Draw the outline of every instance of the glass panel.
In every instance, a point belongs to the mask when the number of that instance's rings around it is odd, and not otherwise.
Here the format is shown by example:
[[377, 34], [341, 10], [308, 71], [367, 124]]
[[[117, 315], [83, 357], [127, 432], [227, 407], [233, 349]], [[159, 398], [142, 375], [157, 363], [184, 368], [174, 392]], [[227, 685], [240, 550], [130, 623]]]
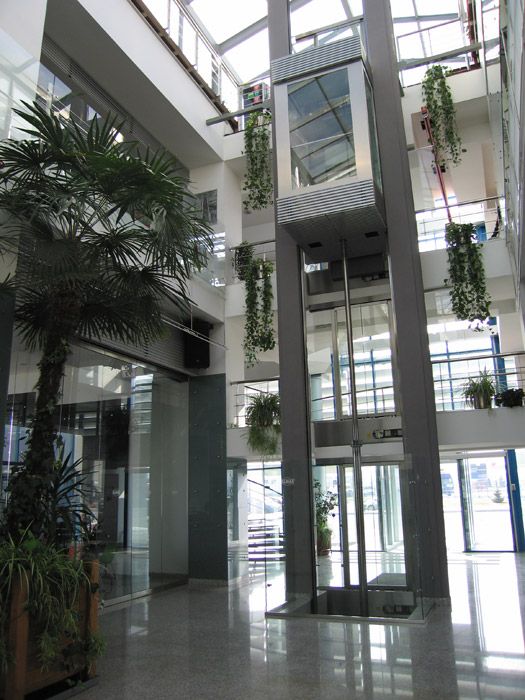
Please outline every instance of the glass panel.
[[385, 586], [401, 586], [406, 585], [403, 528], [401, 516], [401, 496], [399, 470], [398, 465], [381, 465], [377, 466], [364, 466], [362, 470], [363, 478], [363, 493], [365, 524], [365, 537], [367, 556], [367, 576], [369, 584]]
[[292, 183], [294, 188], [305, 187], [324, 182], [329, 182], [356, 174], [356, 166], [347, 68], [296, 82], [288, 86], [288, 99], [292, 173]]
[[[187, 494], [188, 385], [152, 368], [144, 367], [86, 347], [74, 347], [66, 366], [61, 400], [55, 420], [65, 445], [65, 453], [80, 461], [80, 468], [87, 477], [87, 504], [94, 514], [92, 545], [101, 560], [101, 585], [104, 598], [110, 600], [153, 588], [161, 584], [184, 581], [187, 573]], [[8, 401], [9, 409], [4, 452], [4, 487], [10, 469], [19, 461], [24, 449], [24, 438], [34, 410], [37, 355], [15, 346], [12, 359]]]
[[321, 587], [332, 586], [340, 587], [344, 585], [343, 562], [343, 556], [341, 538], [341, 509], [340, 489], [337, 466], [332, 465], [324, 467], [314, 467], [314, 501], [316, 513], [316, 551], [317, 585]]
[[328, 311], [314, 312], [307, 312], [306, 316], [307, 322], [307, 335], [308, 363], [310, 379], [311, 407], [311, 421], [333, 420], [337, 414], [334, 380], [334, 352], [332, 338], [332, 313]]
[[164, 28], [168, 28], [168, 0], [145, 0], [145, 4], [154, 16]]
[[182, 50], [187, 59], [192, 65], [196, 65], [197, 59], [197, 35], [195, 30], [187, 18], [183, 16], [182, 29]]
[[441, 485], [443, 500], [445, 527], [447, 550], [450, 552], [463, 552], [465, 547], [465, 542], [463, 532], [463, 524], [461, 510], [461, 504], [460, 491], [458, 477], [458, 464], [456, 460], [449, 462], [442, 462], [440, 466], [441, 474]]
[[370, 143], [372, 170], [375, 185], [382, 191], [382, 184], [380, 160], [377, 138], [377, 130], [375, 114], [375, 108], [372, 90], [369, 80], [365, 72], [365, 85], [367, 105]]
[[180, 45], [180, 10], [178, 6], [174, 0], [171, 0], [170, 5], [169, 23], [169, 27], [168, 31], [170, 36], [174, 42], [178, 45]]
[[[352, 306], [352, 316], [354, 355], [358, 414], [363, 415], [387, 413], [395, 411], [390, 342], [389, 315], [389, 307], [387, 303]], [[340, 357], [340, 369], [343, 416], [351, 415], [350, 398], [351, 387], [346, 328], [343, 310], [338, 310], [338, 341]]]

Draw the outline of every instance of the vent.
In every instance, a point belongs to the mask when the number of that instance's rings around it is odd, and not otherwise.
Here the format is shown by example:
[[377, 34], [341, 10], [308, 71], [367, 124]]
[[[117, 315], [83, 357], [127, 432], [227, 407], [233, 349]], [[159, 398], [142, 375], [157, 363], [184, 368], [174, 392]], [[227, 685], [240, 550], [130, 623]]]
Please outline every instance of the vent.
[[137, 360], [160, 367], [188, 374], [187, 370], [184, 366], [184, 332], [176, 328], [170, 326], [166, 326], [166, 332], [163, 337], [147, 346], [132, 345], [124, 342], [103, 338], [96, 343], [102, 347], [127, 357], [131, 357]]
[[376, 206], [375, 189], [372, 179], [321, 190], [316, 190], [278, 199], [277, 203], [278, 221], [280, 225], [316, 218], [318, 219], [327, 215], [340, 213], [355, 209], [363, 209], [369, 206]]
[[340, 41], [313, 48], [307, 49], [299, 53], [284, 57], [271, 62], [271, 79], [274, 84], [287, 81], [305, 75], [363, 58], [364, 53], [360, 37], [355, 36]]

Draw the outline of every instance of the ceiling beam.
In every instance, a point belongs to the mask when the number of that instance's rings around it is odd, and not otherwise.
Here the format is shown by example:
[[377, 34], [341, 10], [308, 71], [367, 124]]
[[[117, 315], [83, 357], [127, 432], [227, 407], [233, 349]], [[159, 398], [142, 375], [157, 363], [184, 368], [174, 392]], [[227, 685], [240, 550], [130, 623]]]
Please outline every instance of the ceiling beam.
[[[267, 16], [263, 17], [239, 32], [233, 35], [218, 45], [217, 48], [221, 55], [228, 51], [267, 28]], [[290, 0], [290, 11], [292, 11], [310, 3], [312, 0]]]
[[393, 17], [393, 23], [406, 23], [429, 22], [446, 22], [452, 20], [459, 19], [459, 15], [456, 13], [446, 13], [442, 14], [417, 15], [398, 17]]

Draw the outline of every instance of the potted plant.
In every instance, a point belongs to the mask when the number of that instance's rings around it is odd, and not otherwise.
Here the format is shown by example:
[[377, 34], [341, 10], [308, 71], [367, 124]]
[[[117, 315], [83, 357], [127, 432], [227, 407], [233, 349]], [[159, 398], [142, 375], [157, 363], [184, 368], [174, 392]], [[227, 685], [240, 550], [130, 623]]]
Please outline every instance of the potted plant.
[[[26, 679], [19, 677], [26, 664], [26, 652], [18, 659], [19, 646], [11, 622], [19, 617], [15, 610], [27, 610], [29, 629], [36, 633], [37, 659], [43, 669], [50, 659], [48, 650], [61, 648], [61, 631], [71, 637], [72, 632], [56, 620], [70, 620], [76, 593], [86, 582], [69, 540], [80, 540], [84, 522], [90, 519], [88, 510], [75, 505], [82, 502], [81, 464], [73, 465], [63, 454], [55, 423], [65, 366], [74, 339], [80, 335], [94, 340], [104, 337], [143, 345], [163, 335], [165, 306], [187, 310], [186, 286], [193, 269], [204, 266], [211, 246], [209, 230], [191, 206], [185, 180], [179, 176], [179, 163], [165, 151], [141, 153], [136, 145], [118, 140], [122, 127], [115, 118], [94, 119], [86, 132], [72, 120], [63, 121], [37, 104], [24, 103], [25, 111], [14, 110], [27, 125], [27, 140], [0, 142], [0, 253], [17, 255], [16, 273], [0, 283], [0, 293], [15, 295], [15, 323], [25, 346], [40, 351], [35, 409], [22, 462], [12, 472], [8, 486], [8, 500], [0, 525], [0, 539], [5, 543], [2, 597], [4, 616], [0, 644], [11, 667], [17, 669], [16, 693], [11, 698], [23, 697], [23, 687], [37, 687], [30, 670]], [[43, 583], [46, 558], [52, 560], [56, 578], [51, 588]], [[40, 616], [45, 607], [51, 605], [56, 616], [50, 643], [48, 618]], [[74, 564], [66, 564], [71, 552]], [[11, 618], [4, 619], [10, 605]]]
[[335, 513], [331, 513], [337, 505], [337, 495], [330, 491], [323, 491], [320, 482], [314, 479], [314, 497], [316, 521], [316, 542], [318, 555], [325, 555], [329, 553], [331, 548], [331, 530], [328, 525], [328, 516], [335, 517]]
[[247, 441], [248, 445], [253, 451], [258, 453], [263, 456], [275, 455], [278, 450], [278, 443], [281, 431], [280, 420], [280, 402], [279, 395], [267, 393], [259, 393], [250, 397], [250, 402], [246, 411], [246, 423], [248, 427], [248, 437]]
[[0, 544], [0, 692], [5, 700], [21, 700], [26, 694], [61, 682], [72, 677], [83, 681], [95, 675], [94, 661], [103, 651], [105, 644], [98, 632], [98, 562], [84, 555], [83, 546], [95, 517], [85, 505], [87, 475], [79, 471], [80, 461], [72, 462], [69, 454], [66, 458], [61, 440], [57, 439], [57, 458], [54, 462], [46, 506], [38, 533], [27, 528], [15, 537], [8, 530], [5, 522], [0, 523], [4, 534]]
[[502, 391], [495, 395], [495, 402], [496, 406], [501, 407], [511, 407], [522, 406], [523, 404], [524, 391], [520, 388], [509, 388]]
[[462, 394], [468, 404], [474, 408], [481, 409], [490, 408], [492, 399], [496, 393], [495, 385], [492, 377], [487, 370], [482, 370], [477, 378], [469, 378], [463, 387]]

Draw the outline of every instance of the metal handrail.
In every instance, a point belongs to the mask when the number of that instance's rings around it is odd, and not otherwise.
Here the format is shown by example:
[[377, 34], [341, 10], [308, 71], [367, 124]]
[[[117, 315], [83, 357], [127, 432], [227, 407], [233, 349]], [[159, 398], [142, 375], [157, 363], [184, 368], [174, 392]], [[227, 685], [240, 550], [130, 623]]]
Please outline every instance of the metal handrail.
[[460, 357], [437, 359], [431, 359], [431, 364], [439, 364], [457, 362], [463, 362], [467, 360], [495, 359], [509, 357], [525, 356], [525, 351], [518, 351], [514, 352], [492, 353], [474, 355], [465, 355]]

